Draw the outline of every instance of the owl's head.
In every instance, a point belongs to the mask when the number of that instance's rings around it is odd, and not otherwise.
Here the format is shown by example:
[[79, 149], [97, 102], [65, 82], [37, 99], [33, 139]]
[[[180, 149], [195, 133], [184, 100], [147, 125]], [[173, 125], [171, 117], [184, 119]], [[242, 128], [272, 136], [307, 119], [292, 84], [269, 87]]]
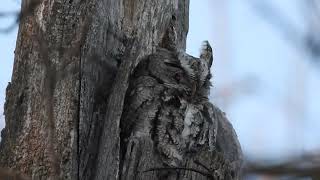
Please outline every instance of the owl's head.
[[197, 58], [189, 55], [183, 51], [178, 52], [177, 59], [179, 60], [180, 64], [180, 65], [184, 70], [191, 81], [192, 81], [196, 84], [196, 88], [194, 93], [200, 94], [202, 96], [207, 96], [208, 94], [210, 83], [211, 74], [210, 72], [210, 68], [212, 64], [213, 59], [212, 54], [212, 49], [208, 41], [204, 41], [202, 47], [201, 53], [200, 54], [200, 58]]
[[209, 87], [211, 74], [210, 73], [210, 67], [212, 63], [212, 53], [210, 45], [206, 40], [203, 44], [201, 53], [200, 58], [192, 57], [194, 56], [189, 55], [183, 51], [176, 51], [170, 50], [166, 48], [158, 48], [156, 52], [148, 57], [146, 60], [141, 62], [136, 69], [136, 73], [135, 74], [139, 76], [143, 75], [150, 76], [157, 80], [159, 84], [162, 84], [166, 87], [181, 94], [188, 96], [192, 96], [195, 94], [200, 94], [206, 98]]
[[185, 94], [190, 95], [192, 90], [192, 84], [194, 80], [194, 79], [190, 78], [190, 77], [184, 68], [182, 67], [180, 62], [177, 57], [177, 53], [163, 48], [158, 48], [156, 52], [156, 53], [153, 54], [149, 56], [148, 61], [147, 68], [151, 77], [155, 78], [159, 83], [172, 90], [176, 90], [178, 92]]

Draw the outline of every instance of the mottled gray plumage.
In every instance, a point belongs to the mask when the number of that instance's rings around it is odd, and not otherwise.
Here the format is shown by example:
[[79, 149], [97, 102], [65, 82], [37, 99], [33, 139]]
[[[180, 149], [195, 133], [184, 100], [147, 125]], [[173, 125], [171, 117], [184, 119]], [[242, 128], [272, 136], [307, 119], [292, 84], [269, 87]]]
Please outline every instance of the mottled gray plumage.
[[202, 44], [202, 46], [200, 54], [200, 59], [204, 59], [207, 63], [209, 68], [212, 66], [213, 60], [213, 55], [212, 48], [208, 41], [204, 41]]
[[[131, 83], [128, 90], [125, 102], [125, 110], [122, 116], [121, 125], [123, 144], [131, 139], [144, 138], [151, 139], [157, 152], [159, 160], [164, 166], [175, 167], [185, 166], [188, 161], [201, 151], [208, 152], [217, 152], [217, 137], [218, 121], [215, 116], [216, 111], [213, 105], [208, 101], [208, 97], [210, 88], [210, 69], [212, 62], [212, 52], [209, 43], [203, 43], [209, 47], [204, 47], [199, 58], [192, 57], [184, 52], [180, 51], [179, 52], [162, 48], [158, 48], [156, 52], [145, 59], [137, 66], [131, 78]], [[224, 169], [223, 172], [230, 172]], [[210, 50], [210, 52], [205, 51]]]

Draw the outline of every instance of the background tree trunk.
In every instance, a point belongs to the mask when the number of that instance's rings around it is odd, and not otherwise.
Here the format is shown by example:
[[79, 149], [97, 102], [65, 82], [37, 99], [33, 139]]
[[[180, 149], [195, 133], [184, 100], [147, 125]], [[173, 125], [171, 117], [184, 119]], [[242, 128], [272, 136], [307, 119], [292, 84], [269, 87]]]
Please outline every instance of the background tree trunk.
[[[22, 10], [33, 10], [29, 13], [24, 13], [20, 23], [15, 53], [15, 58], [12, 79], [7, 88], [5, 111], [6, 126], [2, 133], [2, 141], [0, 145], [0, 166], [15, 169], [35, 179], [118, 179], [121, 173], [119, 168], [123, 162], [120, 162], [120, 121], [123, 110], [125, 96], [129, 83], [129, 77], [138, 63], [145, 57], [155, 52], [173, 18], [176, 18], [175, 29], [178, 37], [176, 44], [179, 49], [185, 49], [188, 26], [189, 0], [165, 0], [161, 1], [119, 0], [86, 1], [78, 0], [44, 0], [40, 2], [36, 0], [22, 0]], [[231, 125], [224, 119], [219, 122], [224, 130], [217, 136], [223, 139], [221, 146], [233, 161], [241, 162], [241, 151]]]

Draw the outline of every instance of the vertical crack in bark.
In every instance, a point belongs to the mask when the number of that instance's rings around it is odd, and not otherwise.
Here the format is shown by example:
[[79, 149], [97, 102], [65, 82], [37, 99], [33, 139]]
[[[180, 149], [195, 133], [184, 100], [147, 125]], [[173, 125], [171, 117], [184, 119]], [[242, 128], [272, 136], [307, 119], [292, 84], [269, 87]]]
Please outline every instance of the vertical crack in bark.
[[81, 162], [80, 155], [80, 126], [81, 108], [81, 99], [82, 81], [82, 67], [81, 46], [80, 49], [79, 66], [79, 75], [78, 80], [79, 78], [78, 93], [78, 104], [77, 109], [78, 107], [77, 114], [76, 125], [77, 131], [76, 129], [77, 135], [76, 139], [77, 143], [75, 148], [78, 150], [76, 150], [77, 156], [76, 154], [77, 160], [76, 158], [77, 173], [76, 171], [77, 180], [80, 180], [80, 160]]
[[[97, 168], [95, 176], [95, 179], [99, 180], [108, 179], [118, 179], [120, 171], [119, 172], [120, 164], [120, 120], [123, 109], [124, 98], [128, 87], [129, 79], [130, 72], [139, 57], [140, 50], [139, 45], [135, 37], [130, 40], [126, 38], [128, 40], [127, 49], [124, 56], [124, 61], [121, 65], [114, 82], [111, 93], [109, 96], [106, 114], [105, 121], [103, 124], [103, 131], [100, 139], [98, 155], [97, 164]], [[106, 166], [109, 167], [109, 171], [105, 169]], [[133, 49], [134, 46], [137, 49]], [[108, 141], [104, 140], [108, 139]]]
[[77, 167], [76, 168], [77, 172], [76, 173], [77, 179], [80, 180], [80, 164], [81, 160], [80, 149], [80, 127], [81, 107], [82, 99], [81, 95], [82, 89], [82, 81], [83, 75], [82, 68], [83, 64], [82, 59], [83, 54], [82, 49], [85, 44], [86, 39], [89, 31], [89, 23], [91, 19], [92, 21], [92, 16], [85, 16], [83, 21], [81, 22], [80, 23], [80, 31], [79, 35], [80, 37], [76, 43], [74, 49], [74, 55], [78, 55], [79, 56], [78, 69], [78, 82], [79, 80], [78, 87], [78, 95], [77, 116], [75, 124], [76, 130], [76, 148], [76, 155], [77, 159], [75, 161]]

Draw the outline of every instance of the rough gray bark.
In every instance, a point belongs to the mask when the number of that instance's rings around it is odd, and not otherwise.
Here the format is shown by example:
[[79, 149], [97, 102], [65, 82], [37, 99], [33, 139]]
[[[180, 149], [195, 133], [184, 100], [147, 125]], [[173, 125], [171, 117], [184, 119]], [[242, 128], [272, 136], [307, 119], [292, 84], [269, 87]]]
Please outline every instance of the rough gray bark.
[[[173, 27], [177, 35], [176, 41], [172, 42], [176, 48], [184, 50], [188, 28], [188, 0], [141, 1], [137, 0], [104, 0], [100, 1], [64, 0], [42, 0], [33, 12], [27, 14], [20, 23], [15, 53], [15, 58], [12, 79], [7, 88], [5, 110], [6, 128], [1, 132], [2, 140], [0, 146], [0, 166], [11, 168], [29, 176], [33, 179], [130, 179], [131, 175], [140, 179], [158, 178], [158, 172], [147, 172], [140, 175], [139, 171], [161, 164], [157, 156], [157, 152], [153, 142], [150, 138], [132, 139], [126, 144], [120, 136], [120, 122], [127, 110], [124, 106], [127, 90], [131, 81], [130, 76], [140, 61], [155, 53], [158, 46], [168, 46], [165, 33]], [[216, 110], [216, 116], [220, 125], [217, 132], [217, 143], [223, 158], [236, 163], [240, 163], [241, 151], [238, 142], [231, 126], [220, 111]], [[37, 0], [25, 0], [21, 3], [24, 10]], [[206, 156], [211, 157], [210, 153], [201, 151], [193, 156], [201, 158]], [[192, 172], [194, 178], [199, 176]]]

